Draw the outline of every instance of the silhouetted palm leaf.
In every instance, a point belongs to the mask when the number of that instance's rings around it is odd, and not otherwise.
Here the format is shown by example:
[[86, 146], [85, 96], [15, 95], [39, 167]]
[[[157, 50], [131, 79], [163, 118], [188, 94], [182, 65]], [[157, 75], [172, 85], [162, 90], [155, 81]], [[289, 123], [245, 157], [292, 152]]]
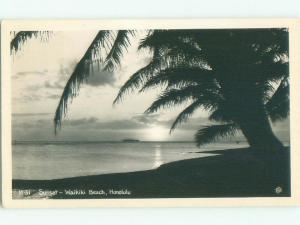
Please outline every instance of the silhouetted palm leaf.
[[69, 101], [77, 95], [80, 87], [83, 82], [87, 79], [90, 74], [90, 71], [93, 66], [93, 61], [97, 61], [99, 63], [104, 62], [101, 58], [100, 49], [105, 48], [108, 44], [109, 38], [110, 32], [103, 30], [104, 31], [99, 31], [86, 52], [79, 62], [76, 66], [67, 83], [64, 89], [58, 105], [55, 114], [54, 120], [55, 128], [55, 133], [57, 130], [57, 128], [60, 128], [62, 119], [66, 114]]
[[40, 37], [43, 40], [47, 40], [49, 37], [51, 33], [50, 31], [19, 31], [21, 32], [17, 32], [13, 38], [10, 45], [11, 52], [18, 52], [16, 51], [20, 50], [21, 46], [22, 45], [29, 39], [34, 38], [32, 37], [36, 38]]
[[152, 104], [145, 112], [148, 113], [153, 113], [157, 111], [162, 108], [169, 108], [183, 103], [189, 100], [197, 100], [202, 103], [202, 107], [203, 106], [207, 109], [213, 108], [217, 106], [220, 101], [222, 101], [222, 97], [217, 93], [215, 93], [200, 86], [188, 86], [180, 89], [168, 89], [163, 92]]
[[206, 88], [208, 88], [210, 84], [212, 87], [210, 88], [217, 88], [214, 82], [214, 75], [213, 71], [202, 68], [196, 67], [190, 67], [187, 65], [182, 65], [174, 68], [169, 68], [162, 70], [154, 76], [153, 76], [145, 83], [140, 91], [141, 92], [153, 87], [158, 86], [167, 85], [169, 89], [170, 88], [180, 88], [187, 85], [194, 85], [198, 84], [205, 83]]
[[257, 66], [256, 71], [253, 72], [259, 76], [261, 76], [261, 80], [262, 79], [270, 81], [274, 81], [284, 78], [282, 77], [287, 77], [289, 74], [289, 67], [288, 63], [284, 62], [273, 62], [271, 63], [265, 63], [258, 65]]
[[196, 98], [198, 87], [196, 87], [191, 86], [181, 89], [173, 89], [164, 91], [151, 105], [145, 112], [146, 113], [153, 113], [157, 111], [161, 108], [169, 108], [173, 106], [177, 105], [192, 99], [192, 98], [196, 99]]
[[193, 114], [198, 108], [202, 107], [207, 110], [209, 110], [214, 107], [216, 106], [214, 105], [213, 105], [211, 101], [206, 101], [199, 99], [197, 99], [197, 100], [193, 102], [180, 113], [175, 120], [172, 125], [170, 131], [170, 133], [180, 124], [187, 121]]
[[236, 124], [232, 123], [228, 123], [230, 124], [226, 124], [216, 125], [206, 126], [197, 131], [195, 138], [197, 145], [198, 146], [212, 142], [216, 141], [218, 139], [233, 136], [235, 135], [239, 128]]
[[283, 79], [280, 84], [276, 91], [270, 99], [266, 104], [266, 109], [272, 121], [275, 122], [282, 119], [286, 118], [289, 114], [289, 83], [287, 79]]
[[[211, 142], [219, 138], [234, 135], [239, 128], [238, 124], [248, 124], [253, 118], [252, 110], [256, 113], [260, 112], [262, 117], [268, 116], [273, 121], [286, 118], [289, 112], [288, 55], [288, 29], [232, 29], [170, 30], [149, 30], [148, 35], [140, 42], [139, 49], [149, 49], [153, 54], [150, 63], [132, 75], [119, 91], [114, 103], [119, 102], [126, 94], [135, 90], [145, 91], [158, 86], [164, 86], [165, 90], [152, 104], [145, 113], [151, 113], [163, 108], [172, 107], [187, 101], [192, 101], [190, 105], [179, 114], [172, 126], [170, 132], [179, 124], [186, 121], [200, 106], [211, 112], [210, 120], [228, 123], [226, 124], [208, 126], [200, 129], [196, 135], [196, 140], [199, 145]], [[62, 118], [66, 113], [68, 101], [77, 95], [81, 84], [87, 79], [93, 66], [93, 62], [101, 63], [101, 69], [111, 71], [120, 65], [122, 55], [130, 45], [130, 39], [136, 32], [128, 30], [120, 31], [100, 31], [85, 54], [76, 67], [65, 88], [55, 115], [55, 128], [60, 127]], [[11, 45], [11, 49], [15, 51], [19, 49], [20, 45], [29, 38], [38, 35], [34, 32], [25, 32], [17, 34]], [[103, 49], [107, 55], [103, 61]], [[281, 82], [277, 89], [277, 82]]]
[[118, 66], [120, 65], [120, 61], [125, 49], [127, 52], [127, 49], [130, 45], [130, 38], [135, 35], [135, 31], [131, 30], [121, 30], [117, 32], [117, 35], [113, 45], [112, 46], [109, 53], [106, 58], [105, 63], [104, 69], [102, 70], [109, 71], [110, 71], [114, 69]]
[[194, 43], [189, 35], [189, 31], [185, 30], [153, 30], [155, 31], [150, 31], [146, 38], [140, 42], [139, 49], [148, 48], [152, 50], [158, 50], [162, 51], [170, 56], [175, 56], [179, 58], [183, 61], [186, 59], [189, 59], [189, 61], [197, 61], [198, 65], [202, 61], [206, 61], [203, 58], [202, 52], [200, 48], [195, 41]]
[[219, 122], [232, 122], [234, 119], [234, 113], [231, 106], [227, 104], [226, 105], [226, 101], [219, 103], [217, 108], [210, 114], [209, 119], [209, 120]]
[[[116, 67], [120, 64], [120, 60], [123, 54], [124, 48], [126, 51], [130, 43], [130, 37], [135, 35], [135, 31], [127, 30], [121, 30], [116, 32], [116, 37], [114, 37], [115, 32], [103, 30], [99, 31], [88, 49], [85, 54], [76, 66], [65, 87], [58, 106], [56, 111], [54, 120], [55, 126], [55, 132], [61, 125], [62, 118], [66, 115], [69, 99], [73, 98], [77, 95], [81, 85], [87, 79], [90, 74], [90, 72], [93, 68], [93, 63], [101, 64], [99, 69], [106, 71], [110, 71]], [[103, 52], [100, 51], [104, 50], [107, 51], [109, 48], [109, 52], [105, 59], [102, 58]]]
[[114, 104], [122, 100], [123, 97], [129, 92], [139, 88], [149, 77], [153, 76], [157, 70], [161, 67], [161, 62], [159, 56], [159, 51], [154, 51], [154, 54], [152, 59], [149, 63], [149, 64], [140, 69], [131, 76], [120, 89], [117, 96], [114, 101]]
[[114, 104], [121, 101], [124, 96], [129, 93], [133, 91], [142, 87], [148, 81], [158, 73], [165, 69], [170, 68], [176, 67], [179, 65], [185, 65], [185, 67], [196, 67], [197, 65], [199, 72], [201, 68], [203, 70], [208, 70], [209, 68], [206, 62], [200, 57], [192, 58], [173, 48], [170, 51], [165, 49], [155, 48], [153, 52], [153, 57], [149, 64], [139, 70], [130, 77], [120, 89], [118, 94], [114, 101]]

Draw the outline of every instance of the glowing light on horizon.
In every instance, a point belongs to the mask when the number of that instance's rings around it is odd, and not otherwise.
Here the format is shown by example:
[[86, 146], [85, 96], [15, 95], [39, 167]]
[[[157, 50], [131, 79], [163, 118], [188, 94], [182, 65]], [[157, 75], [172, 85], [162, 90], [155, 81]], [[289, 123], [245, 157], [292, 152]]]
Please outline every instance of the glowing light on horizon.
[[166, 140], [169, 135], [169, 129], [166, 128], [161, 126], [154, 126], [148, 129], [147, 130], [147, 134], [148, 138], [152, 140], [153, 141], [162, 141]]

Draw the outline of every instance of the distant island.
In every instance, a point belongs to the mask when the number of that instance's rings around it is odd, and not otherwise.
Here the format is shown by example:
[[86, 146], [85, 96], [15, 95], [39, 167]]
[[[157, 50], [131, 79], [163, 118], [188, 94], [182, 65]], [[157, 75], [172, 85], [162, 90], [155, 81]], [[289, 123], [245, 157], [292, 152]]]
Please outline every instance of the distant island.
[[122, 142], [131, 143], [140, 142], [140, 140], [134, 139], [123, 139]]

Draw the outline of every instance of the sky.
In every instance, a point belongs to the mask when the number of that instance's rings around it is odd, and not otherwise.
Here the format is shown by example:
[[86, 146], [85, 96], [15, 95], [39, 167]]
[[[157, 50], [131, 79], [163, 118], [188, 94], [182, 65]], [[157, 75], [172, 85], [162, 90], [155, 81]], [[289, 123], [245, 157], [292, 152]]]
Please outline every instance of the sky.
[[[144, 36], [145, 32], [140, 31], [136, 37], [131, 41], [132, 45], [124, 55], [120, 68], [113, 72], [103, 72], [95, 71], [90, 76], [86, 84], [82, 85], [79, 95], [73, 100], [69, 107], [67, 116], [63, 121], [61, 130], [55, 136], [53, 121], [55, 111], [64, 87], [76, 64], [83, 55], [95, 36], [97, 31], [84, 32], [78, 31], [59, 31], [52, 33], [48, 40], [32, 39], [28, 40], [17, 53], [13, 55], [12, 64], [12, 112], [13, 140], [66, 141], [118, 141], [128, 138], [132, 138], [147, 141], [192, 141], [196, 131], [203, 126], [211, 124], [207, 119], [208, 113], [199, 109], [188, 122], [178, 127], [173, 133], [169, 135], [169, 129], [177, 114], [186, 107], [188, 103], [174, 108], [160, 111], [154, 114], [144, 114], [144, 112], [157, 97], [161, 89], [154, 89], [144, 93], [135, 93], [127, 95], [122, 102], [114, 105], [112, 103], [123, 83], [136, 71], [147, 64], [151, 58], [151, 53], [145, 50], [137, 51], [138, 41]], [[288, 140], [289, 132], [288, 119], [273, 126], [275, 132], [282, 140]]]

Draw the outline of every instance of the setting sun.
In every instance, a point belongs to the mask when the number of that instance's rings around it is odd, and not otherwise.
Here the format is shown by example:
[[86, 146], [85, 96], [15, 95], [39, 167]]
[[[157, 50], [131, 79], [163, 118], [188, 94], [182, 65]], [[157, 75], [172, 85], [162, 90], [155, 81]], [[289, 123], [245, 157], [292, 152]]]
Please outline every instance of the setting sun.
[[153, 141], [162, 141], [166, 140], [167, 136], [168, 138], [169, 133], [169, 129], [166, 128], [161, 126], [153, 126], [148, 129], [147, 130], [147, 136]]

